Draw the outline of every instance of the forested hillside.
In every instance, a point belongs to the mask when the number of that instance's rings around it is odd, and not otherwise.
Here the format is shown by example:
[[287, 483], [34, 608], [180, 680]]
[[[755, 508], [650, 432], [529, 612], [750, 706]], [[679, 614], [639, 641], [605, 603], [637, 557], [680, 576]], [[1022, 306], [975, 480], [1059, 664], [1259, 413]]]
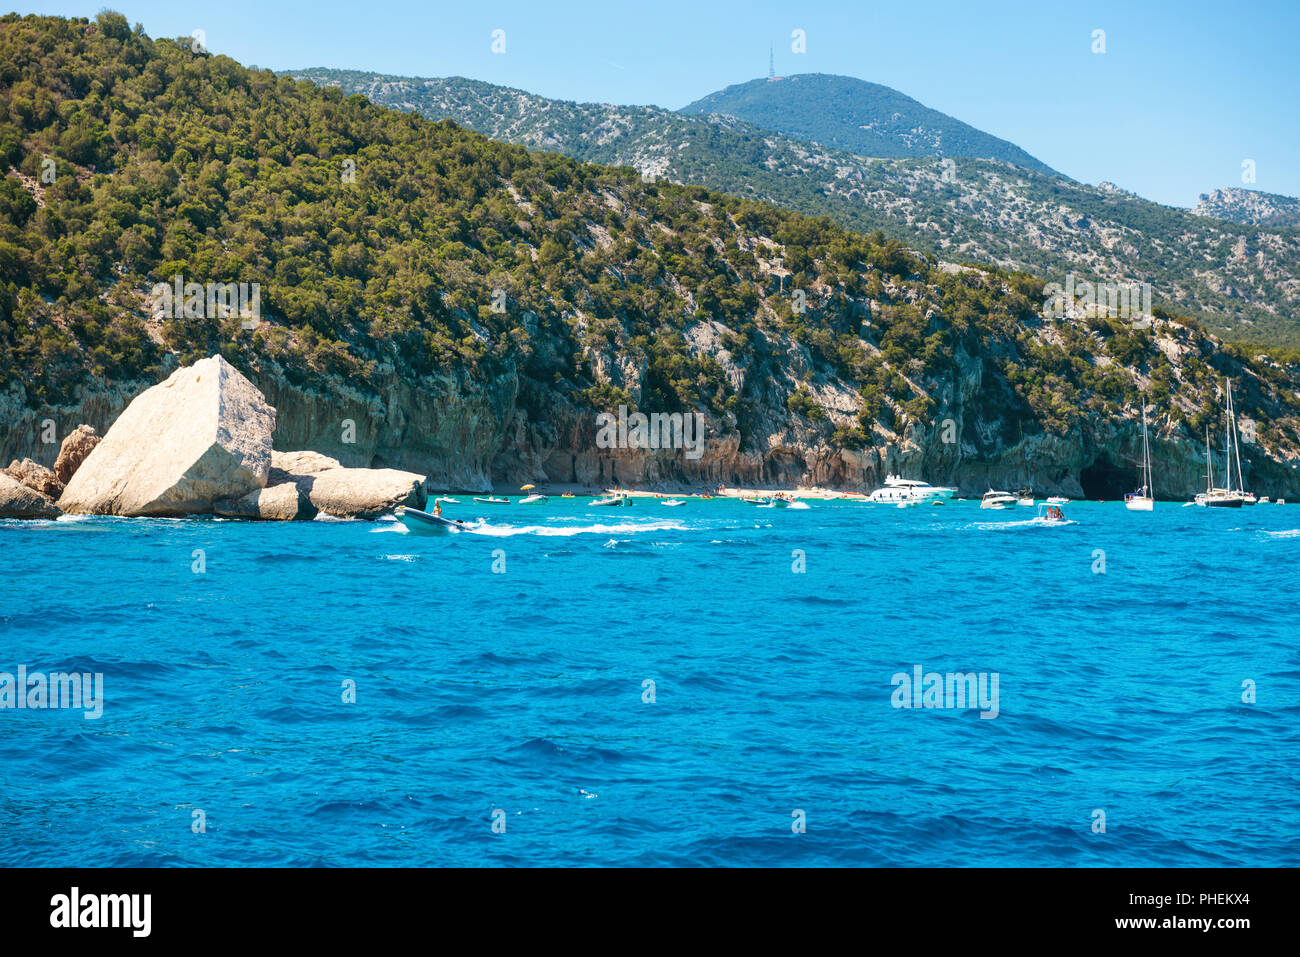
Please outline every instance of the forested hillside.
[[[1300, 348], [1300, 234], [1282, 218], [1267, 226], [1214, 220], [1142, 199], [1104, 183], [1096, 187], [997, 160], [938, 158], [885, 159], [858, 155], [793, 138], [723, 115], [687, 116], [658, 108], [569, 103], [463, 78], [422, 79], [318, 68], [291, 74], [435, 119], [447, 118], [490, 137], [591, 162], [633, 166], [645, 175], [716, 189], [813, 215], [824, 215], [857, 232], [883, 234], [940, 259], [1026, 271], [1048, 282], [1063, 283], [1069, 273], [1091, 283], [1146, 282], [1154, 302], [1168, 310], [1194, 315], [1206, 329], [1237, 342]], [[804, 112], [816, 113], [817, 103], [810, 100]]]

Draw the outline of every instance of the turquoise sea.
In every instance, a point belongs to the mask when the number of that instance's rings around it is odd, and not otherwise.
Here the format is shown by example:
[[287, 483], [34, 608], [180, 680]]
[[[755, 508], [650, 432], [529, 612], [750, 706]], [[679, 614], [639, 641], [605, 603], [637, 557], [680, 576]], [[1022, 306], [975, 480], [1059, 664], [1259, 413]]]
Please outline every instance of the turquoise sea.
[[[0, 709], [0, 865], [994, 865], [1234, 866], [1300, 864], [1300, 504], [1217, 512], [1160, 502], [1152, 514], [1127, 513], [1119, 503], [1066, 505], [1070, 525], [1035, 525], [1032, 510], [980, 511], [976, 502], [910, 509], [817, 501], [807, 510], [762, 509], [728, 500], [591, 509], [584, 499], [491, 507], [465, 497], [446, 514], [487, 521], [476, 533], [417, 538], [389, 522], [266, 523], [95, 518], [0, 523], [0, 671], [103, 673], [103, 716], [67, 709]], [[928, 672], [997, 674], [997, 708], [896, 708], [895, 675], [910, 676]]]

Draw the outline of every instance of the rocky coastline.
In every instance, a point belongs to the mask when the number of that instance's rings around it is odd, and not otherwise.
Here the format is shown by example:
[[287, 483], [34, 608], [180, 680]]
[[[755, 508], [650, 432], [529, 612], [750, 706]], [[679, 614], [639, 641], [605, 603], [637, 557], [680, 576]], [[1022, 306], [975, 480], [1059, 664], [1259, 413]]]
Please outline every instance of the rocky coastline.
[[[510, 491], [529, 481], [556, 490], [624, 488], [682, 493], [715, 487], [870, 492], [892, 473], [958, 488], [960, 497], [978, 498], [987, 488], [1032, 488], [1037, 494], [1114, 500], [1134, 485], [1142, 441], [1139, 424], [1126, 418], [1061, 437], [1041, 432], [974, 448], [964, 436], [1008, 431], [1005, 423], [964, 416], [959, 393], [953, 426], [960, 440], [946, 442], [942, 423], [860, 449], [834, 448], [775, 409], [767, 410], [746, 445], [732, 420], [706, 415], [706, 439], [698, 459], [678, 450], [598, 449], [593, 413], [557, 399], [539, 424], [519, 407], [519, 381], [509, 373], [489, 380], [407, 381], [393, 374], [375, 396], [350, 389], [346, 383], [320, 390], [297, 388], [272, 371], [245, 376], [218, 355], [172, 372], [164, 382], [89, 391], [78, 405], [47, 414], [17, 407], [9, 411], [19, 426], [0, 437], [0, 459], [13, 461], [0, 475], [0, 517], [45, 519], [66, 512], [133, 515], [214, 515], [249, 519], [374, 518], [401, 504], [422, 507], [429, 489], [453, 492]], [[1185, 501], [1204, 489], [1204, 445], [1152, 429], [1152, 455], [1158, 498]], [[1248, 447], [1242, 450], [1248, 487], [1259, 495], [1300, 499], [1299, 464]], [[58, 445], [46, 440], [61, 429], [70, 430]]]
[[250, 380], [218, 355], [176, 370], [132, 399], [100, 437], [95, 426], [82, 423], [62, 440], [52, 469], [25, 455], [0, 473], [0, 517], [26, 519], [55, 518], [63, 514], [176, 517], [205, 515], [268, 520], [300, 520], [325, 515], [336, 518], [373, 519], [401, 505], [423, 508], [428, 498], [423, 474], [386, 468], [351, 468], [333, 458], [311, 451], [280, 451], [273, 448], [277, 412]]

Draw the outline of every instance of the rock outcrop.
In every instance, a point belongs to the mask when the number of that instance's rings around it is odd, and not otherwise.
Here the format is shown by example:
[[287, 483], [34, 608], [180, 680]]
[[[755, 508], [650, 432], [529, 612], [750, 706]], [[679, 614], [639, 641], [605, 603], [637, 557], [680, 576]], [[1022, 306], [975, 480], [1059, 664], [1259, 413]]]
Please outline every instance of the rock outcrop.
[[237, 499], [218, 502], [215, 507], [216, 514], [229, 517], [272, 520], [292, 520], [311, 519], [322, 513], [333, 517], [371, 519], [391, 512], [400, 504], [422, 509], [428, 501], [425, 480], [420, 474], [391, 469], [344, 468], [335, 459], [310, 451], [273, 452], [269, 483], [266, 488], [253, 491]]
[[63, 440], [58, 456], [54, 464], [54, 471], [60, 483], [66, 485], [83, 462], [100, 442], [101, 438], [92, 426], [81, 424]]
[[64, 483], [60, 481], [54, 471], [39, 464], [27, 457], [19, 461], [15, 460], [4, 472], [22, 484], [54, 501], [59, 498], [64, 488]]
[[238, 499], [267, 485], [276, 414], [253, 384], [219, 355], [177, 370], [164, 381], [135, 398], [75, 472], [58, 503], [65, 512], [129, 515], [178, 515], [211, 513], [217, 501]]
[[322, 454], [309, 451], [287, 452], [273, 451], [268, 485], [276, 485], [286, 482], [291, 482], [332, 469], [342, 468], [342, 464], [338, 460]]
[[[267, 489], [295, 488], [300, 498], [298, 517], [310, 517], [318, 512], [340, 518], [373, 518], [389, 513], [400, 504], [423, 509], [427, 501], [425, 477], [417, 473], [391, 469], [345, 468], [334, 458], [310, 451], [276, 452], [272, 454], [271, 485]], [[288, 492], [283, 492], [284, 499], [288, 501]]]
[[0, 518], [23, 519], [42, 519], [57, 518], [61, 513], [52, 500], [15, 479], [5, 472], [0, 472]]
[[318, 512], [303, 489], [293, 482], [286, 482], [253, 491], [236, 500], [226, 500], [216, 503], [214, 507], [215, 514], [225, 517], [281, 521], [304, 520], [314, 518]]
[[372, 519], [391, 512], [400, 504], [423, 510], [427, 502], [427, 492], [424, 477], [414, 473], [391, 469], [365, 469], [337, 468], [302, 477], [309, 486], [307, 494], [310, 501], [319, 511], [338, 518], [361, 518]]

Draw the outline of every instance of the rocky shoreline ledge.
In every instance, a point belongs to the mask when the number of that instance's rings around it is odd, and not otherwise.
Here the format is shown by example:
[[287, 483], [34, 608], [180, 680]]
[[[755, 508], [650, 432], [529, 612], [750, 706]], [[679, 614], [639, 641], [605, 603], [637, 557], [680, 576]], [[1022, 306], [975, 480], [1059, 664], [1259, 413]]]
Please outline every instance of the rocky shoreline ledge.
[[64, 439], [53, 470], [24, 457], [0, 473], [0, 518], [47, 519], [67, 514], [174, 517], [208, 515], [267, 520], [308, 520], [322, 514], [338, 518], [373, 519], [403, 505], [422, 509], [427, 502], [426, 479], [421, 474], [393, 469], [348, 468], [333, 458], [311, 451], [282, 451], [272, 448], [277, 414], [260, 391], [220, 355], [175, 370], [168, 378], [134, 398], [101, 439], [93, 428], [82, 425]]

